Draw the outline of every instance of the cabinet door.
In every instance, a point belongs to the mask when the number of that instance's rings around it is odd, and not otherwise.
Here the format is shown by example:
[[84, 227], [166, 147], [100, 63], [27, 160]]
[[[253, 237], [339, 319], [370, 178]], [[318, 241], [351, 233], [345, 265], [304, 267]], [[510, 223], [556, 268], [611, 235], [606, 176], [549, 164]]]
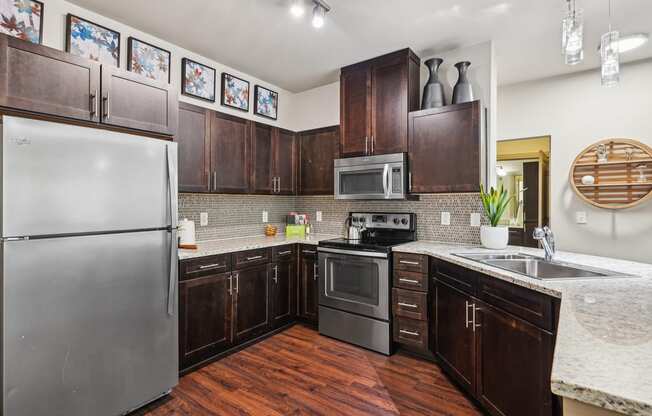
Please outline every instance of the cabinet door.
[[465, 192], [479, 191], [481, 159], [480, 109], [479, 102], [474, 102], [448, 106], [442, 108], [411, 112], [409, 118], [409, 162], [411, 178], [411, 193]]
[[179, 343], [180, 367], [183, 369], [200, 362], [228, 348], [231, 344], [231, 320], [232, 306], [229, 282], [229, 274], [225, 273], [179, 282]]
[[254, 122], [252, 125], [252, 145], [251, 188], [253, 193], [268, 194], [273, 193], [272, 184], [273, 156], [272, 127], [264, 124]]
[[550, 377], [553, 353], [553, 335], [507, 313], [476, 300], [477, 307], [476, 318], [480, 326], [476, 329], [478, 384], [478, 399], [493, 415], [508, 416], [526, 415], [539, 416], [551, 416], [553, 412], [552, 395], [550, 387]]
[[473, 394], [476, 386], [474, 333], [469, 323], [472, 311], [471, 298], [467, 295], [437, 280], [435, 287], [435, 305], [435, 353], [441, 361], [441, 365], [468, 391]]
[[310, 322], [317, 323], [318, 317], [318, 268], [316, 254], [304, 254], [302, 249], [302, 254], [300, 262], [300, 279], [299, 283], [300, 287], [299, 294], [299, 315]]
[[177, 132], [178, 116], [178, 92], [170, 83], [152, 80], [138, 74], [107, 65], [102, 66], [101, 122], [105, 124], [167, 135], [173, 135]]
[[371, 65], [360, 65], [359, 66], [343, 69], [341, 73], [340, 88], [340, 124], [341, 128], [340, 149], [342, 157], [359, 156], [370, 154], [371, 119]]
[[297, 152], [296, 145], [296, 136], [294, 132], [282, 129], [275, 129], [274, 152], [274, 175], [277, 179], [277, 193], [287, 195], [294, 195], [296, 192], [296, 156]]
[[210, 192], [210, 174], [210, 111], [204, 108], [195, 106], [185, 103], [179, 103], [179, 121], [178, 130], [174, 140], [178, 143], [178, 160], [179, 192]]
[[248, 193], [250, 188], [249, 160], [250, 152], [250, 123], [242, 118], [220, 113], [214, 112], [211, 119], [210, 132], [210, 166], [212, 178], [212, 191], [222, 193]]
[[340, 129], [336, 126], [301, 133], [300, 138], [299, 161], [300, 159], [299, 180], [299, 195], [334, 195], [334, 159], [338, 158], [339, 137]]
[[534, 229], [542, 224], [540, 210], [541, 203], [540, 200], [542, 195], [540, 191], [541, 186], [540, 181], [540, 165], [538, 161], [528, 162], [523, 163], [523, 206], [524, 228], [524, 235], [523, 244], [524, 246], [537, 248], [539, 246], [538, 241], [533, 238]]
[[290, 322], [295, 313], [296, 305], [296, 257], [292, 257], [277, 263], [272, 266], [271, 282], [272, 304], [271, 322], [274, 329]]
[[403, 56], [396, 56], [389, 59], [383, 59], [374, 64], [372, 72], [371, 117], [371, 137], [370, 144], [373, 155], [403, 152], [407, 152], [408, 120], [408, 70], [407, 59]]
[[233, 272], [235, 301], [233, 325], [234, 325], [234, 339], [236, 343], [244, 340], [253, 338], [263, 333], [268, 329], [269, 323], [269, 287], [268, 283], [269, 269], [269, 264], [261, 265]]
[[100, 67], [98, 63], [50, 48], [0, 34], [0, 106], [32, 112], [88, 121], [99, 122]]

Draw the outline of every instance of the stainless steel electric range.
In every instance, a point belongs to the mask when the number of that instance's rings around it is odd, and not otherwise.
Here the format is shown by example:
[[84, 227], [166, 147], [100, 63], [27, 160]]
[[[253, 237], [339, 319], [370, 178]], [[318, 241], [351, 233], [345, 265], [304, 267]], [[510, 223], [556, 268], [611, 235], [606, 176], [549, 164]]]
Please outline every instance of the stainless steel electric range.
[[318, 247], [319, 271], [319, 333], [388, 355], [392, 354], [391, 310], [391, 293], [392, 247], [401, 244], [416, 240], [416, 215], [409, 213], [363, 213], [355, 212], [350, 214], [350, 222], [361, 229], [361, 239], [355, 240], [342, 238], [322, 241]]

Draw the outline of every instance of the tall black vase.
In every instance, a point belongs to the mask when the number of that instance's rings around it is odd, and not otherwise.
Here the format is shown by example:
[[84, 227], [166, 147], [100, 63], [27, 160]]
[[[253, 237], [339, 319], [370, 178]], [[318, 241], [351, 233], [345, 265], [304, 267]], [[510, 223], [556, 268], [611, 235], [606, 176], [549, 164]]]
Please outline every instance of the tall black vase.
[[468, 79], [467, 74], [468, 67], [472, 64], [467, 61], [455, 63], [455, 66], [458, 70], [459, 74], [458, 81], [454, 87], [453, 94], [452, 103], [455, 104], [474, 101], [472, 87]]
[[422, 99], [421, 109], [426, 109], [446, 106], [446, 102], [443, 87], [438, 77], [438, 70], [443, 61], [441, 58], [431, 58], [424, 62], [429, 70], [429, 78], [424, 87]]

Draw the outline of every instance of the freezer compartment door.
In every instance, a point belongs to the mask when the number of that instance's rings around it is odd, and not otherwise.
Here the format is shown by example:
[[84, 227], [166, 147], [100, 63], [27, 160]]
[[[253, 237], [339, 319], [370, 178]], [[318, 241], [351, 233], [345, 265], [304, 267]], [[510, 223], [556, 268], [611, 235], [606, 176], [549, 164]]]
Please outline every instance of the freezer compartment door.
[[[178, 338], [176, 304], [172, 315], [167, 314], [170, 276], [170, 240], [175, 234], [164, 231], [145, 232], [8, 242], [2, 243], [4, 292], [3, 343], [3, 389], [4, 415], [11, 416], [49, 415], [54, 416], [115, 416], [146, 403], [168, 391], [178, 383]], [[176, 289], [172, 294], [176, 301]]]
[[[2, 169], [3, 190], [2, 237], [89, 233], [107, 231], [162, 228], [172, 224], [171, 201], [176, 202], [176, 143], [102, 130], [29, 119], [5, 116], [3, 120]], [[170, 177], [174, 186], [170, 192]], [[172, 163], [168, 164], [169, 155]]]

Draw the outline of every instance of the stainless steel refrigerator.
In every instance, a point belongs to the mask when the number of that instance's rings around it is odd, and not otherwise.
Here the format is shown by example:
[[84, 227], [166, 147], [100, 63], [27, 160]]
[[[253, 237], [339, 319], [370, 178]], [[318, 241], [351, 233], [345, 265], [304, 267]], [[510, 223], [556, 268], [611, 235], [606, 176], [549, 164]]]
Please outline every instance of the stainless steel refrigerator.
[[162, 396], [178, 383], [177, 300], [177, 151], [175, 143], [108, 131], [14, 117], [3, 116], [1, 130], [1, 265], [2, 337], [2, 414], [6, 416], [104, 416], [120, 415]]

